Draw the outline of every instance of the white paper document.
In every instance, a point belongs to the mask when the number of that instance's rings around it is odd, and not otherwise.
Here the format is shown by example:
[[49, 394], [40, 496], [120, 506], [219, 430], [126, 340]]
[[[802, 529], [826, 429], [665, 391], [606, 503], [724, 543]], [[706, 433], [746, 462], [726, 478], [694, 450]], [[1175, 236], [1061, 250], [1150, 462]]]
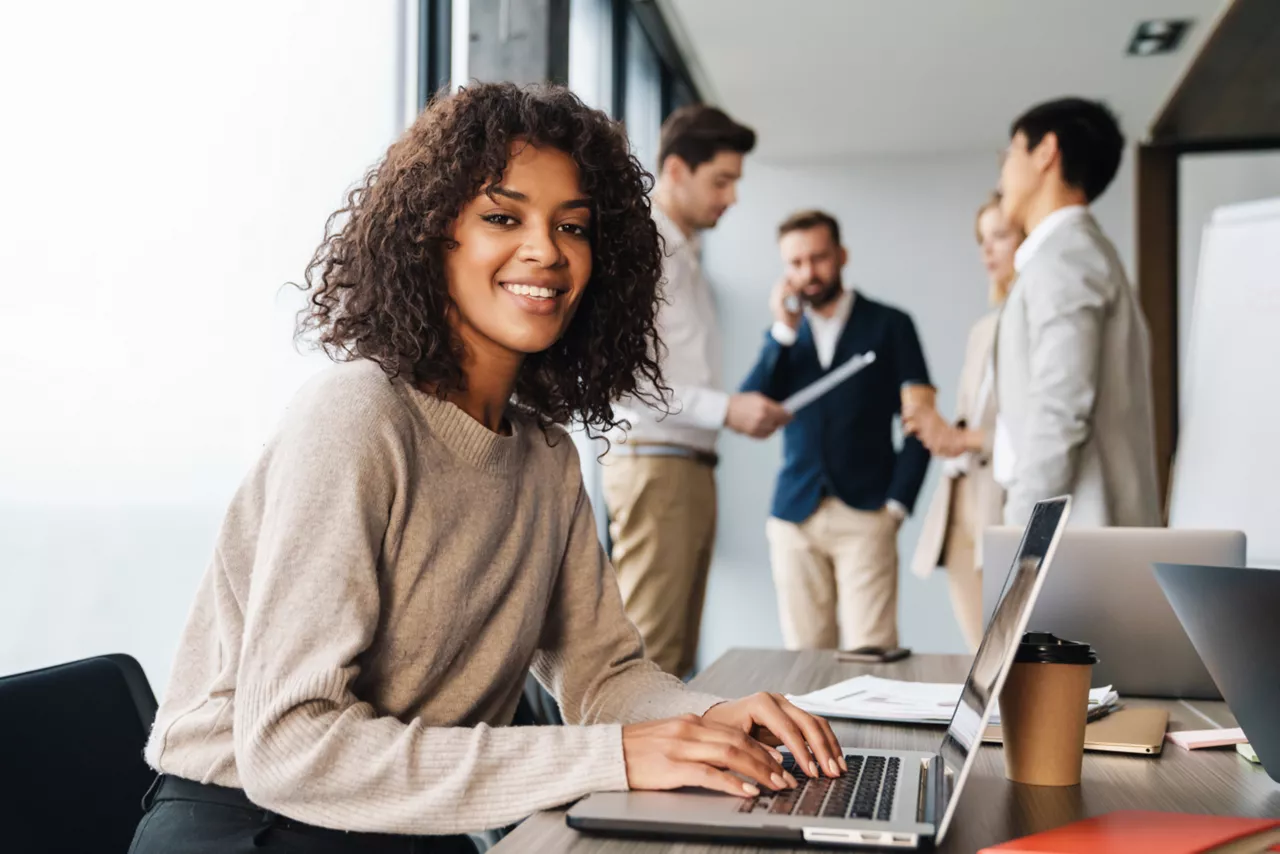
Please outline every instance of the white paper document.
[[828, 374], [785, 399], [782, 406], [792, 414], [816, 400], [839, 385], [874, 361], [876, 357], [874, 351], [869, 351], [863, 354], [852, 357]]
[[[787, 696], [795, 705], [809, 713], [825, 717], [892, 722], [945, 725], [950, 721], [964, 686], [959, 684], [906, 682], [866, 675], [847, 680], [808, 694]], [[1119, 696], [1110, 685], [1089, 691], [1089, 716], [1118, 704]], [[997, 708], [990, 723], [999, 724], [999, 716]]]

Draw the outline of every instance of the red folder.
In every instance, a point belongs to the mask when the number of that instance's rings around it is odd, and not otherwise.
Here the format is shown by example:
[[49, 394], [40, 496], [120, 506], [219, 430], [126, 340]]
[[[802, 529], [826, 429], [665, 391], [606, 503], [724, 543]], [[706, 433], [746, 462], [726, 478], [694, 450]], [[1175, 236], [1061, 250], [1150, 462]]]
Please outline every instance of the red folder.
[[1280, 828], [1280, 820], [1143, 811], [1117, 811], [984, 849], [979, 854], [1199, 854], [1240, 839]]

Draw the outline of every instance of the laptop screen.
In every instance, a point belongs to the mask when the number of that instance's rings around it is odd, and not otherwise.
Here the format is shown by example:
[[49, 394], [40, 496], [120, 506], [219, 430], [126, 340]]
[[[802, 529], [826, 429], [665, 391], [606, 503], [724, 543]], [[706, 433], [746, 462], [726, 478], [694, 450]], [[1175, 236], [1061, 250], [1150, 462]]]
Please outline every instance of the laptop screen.
[[939, 749], [950, 782], [948, 800], [938, 831], [939, 842], [948, 825], [973, 758], [1023, 634], [1047, 567], [1069, 511], [1069, 498], [1059, 498], [1040, 502], [1035, 507], [1005, 582], [1004, 591], [981, 642], [946, 734]]

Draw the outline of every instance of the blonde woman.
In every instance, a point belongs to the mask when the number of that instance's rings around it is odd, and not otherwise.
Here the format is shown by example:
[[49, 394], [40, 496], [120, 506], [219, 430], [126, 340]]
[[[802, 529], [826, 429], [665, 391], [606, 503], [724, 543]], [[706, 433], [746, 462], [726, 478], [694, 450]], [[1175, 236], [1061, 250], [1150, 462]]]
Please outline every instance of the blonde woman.
[[996, 411], [991, 362], [999, 311], [1014, 281], [1014, 255], [1024, 235], [1007, 224], [1000, 210], [998, 196], [992, 195], [976, 213], [976, 235], [989, 282], [989, 295], [993, 310], [978, 321], [971, 330], [958, 387], [956, 424], [947, 423], [935, 410], [909, 414], [908, 426], [934, 455], [944, 459], [944, 478], [933, 496], [912, 563], [912, 572], [927, 578], [939, 564], [946, 568], [953, 606], [967, 645], [975, 652], [982, 635], [981, 540], [984, 527], [1001, 522], [1004, 495], [991, 470], [990, 461]]

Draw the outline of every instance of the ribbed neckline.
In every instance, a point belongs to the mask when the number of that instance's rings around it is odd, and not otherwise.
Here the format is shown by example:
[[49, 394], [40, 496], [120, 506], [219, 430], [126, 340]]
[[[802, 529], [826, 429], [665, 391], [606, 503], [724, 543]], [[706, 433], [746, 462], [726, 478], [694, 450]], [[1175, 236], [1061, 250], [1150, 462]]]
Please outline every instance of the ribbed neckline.
[[434, 435], [456, 455], [476, 468], [496, 474], [507, 474], [519, 468], [523, 453], [523, 424], [518, 416], [509, 410], [505, 418], [511, 429], [511, 436], [504, 436], [491, 431], [454, 404], [423, 392], [402, 380], [397, 382], [403, 395], [415, 405], [427, 421]]

